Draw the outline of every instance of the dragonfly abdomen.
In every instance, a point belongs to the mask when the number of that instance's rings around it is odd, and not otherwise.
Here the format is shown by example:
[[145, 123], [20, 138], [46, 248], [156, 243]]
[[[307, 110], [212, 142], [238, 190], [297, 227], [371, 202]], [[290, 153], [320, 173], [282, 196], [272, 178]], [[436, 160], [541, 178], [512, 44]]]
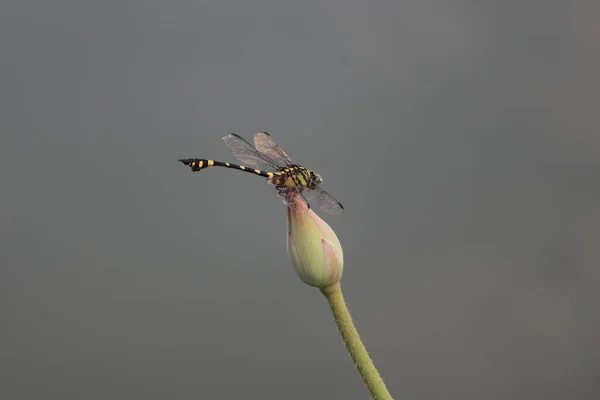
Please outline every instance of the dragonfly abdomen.
[[223, 162], [207, 159], [201, 159], [192, 158], [188, 159], [183, 159], [177, 160], [190, 167], [192, 171], [197, 172], [203, 169], [210, 167], [216, 166], [240, 170], [251, 173], [270, 179], [283, 173], [277, 172], [269, 172], [244, 166], [245, 165], [239, 165], [227, 162]]

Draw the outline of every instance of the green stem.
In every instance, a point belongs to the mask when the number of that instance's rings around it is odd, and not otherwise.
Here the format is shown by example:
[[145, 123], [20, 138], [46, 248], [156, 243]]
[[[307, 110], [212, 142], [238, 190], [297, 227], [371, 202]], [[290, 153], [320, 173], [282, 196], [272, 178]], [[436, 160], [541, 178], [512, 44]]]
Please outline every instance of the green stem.
[[374, 400], [391, 400], [392, 397], [387, 388], [362, 342], [353, 322], [342, 293], [340, 284], [339, 282], [320, 290], [327, 299], [331, 308], [336, 323], [343, 340], [355, 364], [357, 369]]

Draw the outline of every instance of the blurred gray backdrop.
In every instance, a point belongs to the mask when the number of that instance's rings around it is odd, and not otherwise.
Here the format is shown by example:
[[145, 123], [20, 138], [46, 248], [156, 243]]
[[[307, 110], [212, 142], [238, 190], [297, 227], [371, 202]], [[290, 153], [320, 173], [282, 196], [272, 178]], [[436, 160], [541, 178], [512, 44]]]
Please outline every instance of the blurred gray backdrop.
[[49, 1], [5, 0], [0, 7], [0, 399], [364, 399], [369, 397], [343, 346], [321, 293], [301, 283], [289, 266], [285, 245], [285, 208], [260, 178], [220, 168], [193, 174], [175, 160], [186, 156], [234, 161], [220, 137], [233, 131], [248, 138], [266, 129], [299, 162], [322, 173], [326, 188], [347, 207], [343, 217], [325, 217], [337, 232], [345, 250], [344, 290], [358, 328], [396, 399], [594, 399], [600, 397], [600, 244], [600, 3], [591, 1], [291, 1]]

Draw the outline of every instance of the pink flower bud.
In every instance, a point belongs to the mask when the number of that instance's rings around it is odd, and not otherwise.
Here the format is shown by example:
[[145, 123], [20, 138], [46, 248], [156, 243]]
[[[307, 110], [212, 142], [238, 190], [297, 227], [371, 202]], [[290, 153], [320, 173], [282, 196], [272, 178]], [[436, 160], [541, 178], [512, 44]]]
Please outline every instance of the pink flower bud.
[[292, 206], [288, 208], [288, 231], [287, 242], [288, 254], [293, 267], [300, 279], [308, 285], [320, 288], [324, 288], [339, 282], [342, 276], [343, 264], [343, 253], [341, 245], [336, 235], [329, 225], [316, 214], [298, 195], [289, 201], [293, 202]]

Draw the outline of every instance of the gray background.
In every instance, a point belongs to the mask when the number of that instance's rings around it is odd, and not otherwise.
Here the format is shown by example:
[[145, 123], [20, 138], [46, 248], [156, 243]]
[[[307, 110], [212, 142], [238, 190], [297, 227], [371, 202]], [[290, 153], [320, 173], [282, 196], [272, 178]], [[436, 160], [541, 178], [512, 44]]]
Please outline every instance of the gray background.
[[598, 1], [294, 1], [11, 1], [0, 5], [0, 241], [0, 399], [180, 399], [209, 398], [364, 399], [368, 396], [344, 349], [322, 295], [298, 281], [288, 262], [285, 246], [285, 208], [260, 178], [220, 168], [193, 174], [175, 160], [185, 156], [234, 161], [220, 138], [233, 131], [248, 137], [267, 129], [296, 160], [322, 173], [326, 188], [347, 207], [344, 217], [327, 217], [345, 248], [344, 292], [360, 331], [388, 386], [397, 399], [593, 399], [600, 394], [599, 302], [600, 256], [600, 98], [600, 7]]

